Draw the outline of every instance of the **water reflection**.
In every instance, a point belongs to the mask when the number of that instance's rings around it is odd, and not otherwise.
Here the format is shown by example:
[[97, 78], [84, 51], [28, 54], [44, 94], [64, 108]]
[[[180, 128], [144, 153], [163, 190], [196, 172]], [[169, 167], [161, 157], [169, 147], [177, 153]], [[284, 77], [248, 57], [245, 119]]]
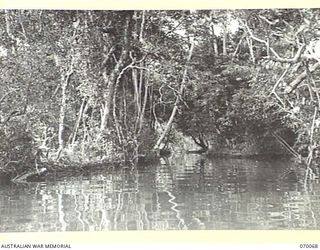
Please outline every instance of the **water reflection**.
[[292, 163], [283, 160], [263, 161], [236, 159], [228, 159], [210, 160], [198, 155], [182, 155], [174, 158], [163, 159], [161, 163], [142, 167], [135, 171], [124, 170], [94, 173], [91, 176], [59, 179], [45, 183], [31, 183], [23, 185], [11, 184], [2, 184], [0, 191], [0, 231], [4, 232], [21, 231], [86, 231], [119, 230], [222, 229], [320, 229], [320, 190], [319, 183], [311, 182], [306, 191], [303, 186], [303, 171], [293, 167]]

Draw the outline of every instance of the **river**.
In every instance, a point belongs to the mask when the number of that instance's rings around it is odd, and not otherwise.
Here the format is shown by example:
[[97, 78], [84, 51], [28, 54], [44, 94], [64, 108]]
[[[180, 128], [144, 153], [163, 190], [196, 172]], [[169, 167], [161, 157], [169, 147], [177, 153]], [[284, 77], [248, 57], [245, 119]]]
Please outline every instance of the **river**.
[[289, 160], [209, 159], [199, 155], [188, 154], [163, 159], [158, 163], [141, 166], [136, 170], [123, 169], [99, 171], [86, 176], [70, 177], [58, 177], [46, 182], [21, 184], [7, 183], [0, 183], [0, 232], [95, 231], [122, 230], [173, 230], [202, 229], [211, 230], [234, 229], [320, 229], [320, 185], [318, 181], [311, 181], [305, 188], [303, 184], [303, 172]]

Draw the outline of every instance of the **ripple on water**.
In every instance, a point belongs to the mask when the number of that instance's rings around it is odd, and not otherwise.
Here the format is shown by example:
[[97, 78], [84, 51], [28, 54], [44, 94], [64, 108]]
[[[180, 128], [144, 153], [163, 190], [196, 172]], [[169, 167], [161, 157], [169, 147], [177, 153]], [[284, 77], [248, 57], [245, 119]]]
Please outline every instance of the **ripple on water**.
[[320, 229], [320, 187], [312, 182], [306, 191], [299, 181], [282, 179], [292, 167], [292, 163], [283, 160], [271, 161], [256, 161], [241, 159], [208, 159], [194, 154], [181, 157], [173, 157], [158, 164], [143, 167], [140, 171], [133, 172], [127, 171], [100, 171], [87, 176], [64, 177], [42, 183], [30, 183], [26, 185], [15, 185], [11, 184], [1, 185], [0, 192], [0, 232], [17, 231], [45, 231], [122, 230], [217, 229]]

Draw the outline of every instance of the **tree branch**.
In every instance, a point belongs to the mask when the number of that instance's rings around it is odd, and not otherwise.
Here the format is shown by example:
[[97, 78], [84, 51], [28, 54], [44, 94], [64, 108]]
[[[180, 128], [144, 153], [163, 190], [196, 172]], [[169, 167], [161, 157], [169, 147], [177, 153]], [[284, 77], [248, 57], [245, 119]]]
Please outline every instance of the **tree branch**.
[[0, 105], [8, 95], [14, 92], [16, 92], [16, 90], [12, 90], [8, 92], [2, 96], [0, 100]]
[[[265, 58], [267, 59], [278, 62], [285, 63], [291, 63], [289, 64], [297, 63], [301, 57], [302, 54], [306, 46], [304, 43], [298, 50], [296, 54], [293, 58], [284, 58], [280, 57], [277, 53], [276, 57], [269, 57]], [[271, 50], [273, 53], [274, 54], [276, 53], [272, 48]]]
[[[287, 94], [291, 93], [291, 92], [297, 88], [299, 84], [307, 78], [308, 74], [305, 70], [303, 73], [302, 73], [286, 87], [285, 92]], [[319, 62], [317, 63], [316, 63], [312, 66], [309, 68], [309, 72], [311, 73], [315, 71], [320, 65], [320, 62]]]
[[272, 48], [270, 46], [268, 42], [255, 36], [246, 23], [242, 22], [242, 23], [246, 29], [252, 39], [258, 42], [265, 44], [266, 46], [269, 50], [275, 56], [273, 57], [268, 57], [266, 58], [274, 61], [286, 63], [296, 63], [300, 58], [306, 46], [305, 44], [302, 45], [297, 52], [294, 58], [289, 59], [280, 57], [276, 51]]

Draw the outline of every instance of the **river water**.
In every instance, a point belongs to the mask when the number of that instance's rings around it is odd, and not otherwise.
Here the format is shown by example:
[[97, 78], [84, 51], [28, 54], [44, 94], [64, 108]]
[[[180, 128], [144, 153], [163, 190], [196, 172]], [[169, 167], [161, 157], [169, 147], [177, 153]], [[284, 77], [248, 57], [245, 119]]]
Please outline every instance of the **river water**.
[[118, 170], [100, 171], [87, 176], [57, 178], [43, 183], [15, 184], [11, 183], [0, 183], [0, 232], [58, 231], [95, 231], [118, 230], [141, 230], [228, 229], [320, 229], [320, 185], [318, 181], [312, 181], [304, 188], [303, 181], [303, 171], [288, 160], [209, 159], [202, 156], [189, 154], [177, 156], [169, 159], [162, 159], [160, 163], [156, 163], [145, 166], [140, 166], [138, 170], [131, 171], [127, 169]]

